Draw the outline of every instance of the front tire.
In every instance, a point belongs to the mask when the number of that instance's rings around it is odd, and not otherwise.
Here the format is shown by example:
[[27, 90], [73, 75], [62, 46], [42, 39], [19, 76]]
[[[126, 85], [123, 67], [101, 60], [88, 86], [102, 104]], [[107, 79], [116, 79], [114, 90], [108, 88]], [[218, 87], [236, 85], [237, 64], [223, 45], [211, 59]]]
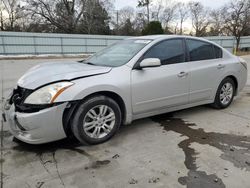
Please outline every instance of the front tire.
[[106, 141], [112, 137], [116, 133], [119, 128], [121, 124], [121, 111], [118, 104], [112, 99], [106, 96], [98, 95], [99, 96], [94, 96], [88, 99], [81, 104], [78, 108], [73, 118], [72, 125], [72, 131], [74, 135], [81, 143], [86, 144], [97, 144], [102, 143]]
[[234, 98], [236, 89], [236, 85], [233, 79], [232, 79], [228, 77], [224, 79], [219, 86], [217, 91], [214, 103], [213, 102], [212, 106], [218, 109], [223, 109], [229, 107], [232, 102]]

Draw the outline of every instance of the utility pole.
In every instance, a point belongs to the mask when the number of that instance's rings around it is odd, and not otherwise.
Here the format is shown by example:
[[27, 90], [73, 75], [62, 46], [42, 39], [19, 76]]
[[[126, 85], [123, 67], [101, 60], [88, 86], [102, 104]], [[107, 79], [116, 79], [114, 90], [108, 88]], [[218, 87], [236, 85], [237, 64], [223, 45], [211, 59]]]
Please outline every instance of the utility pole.
[[0, 12], [1, 10], [0, 15], [0, 30], [3, 31], [4, 31], [4, 27], [3, 18], [3, 14], [1, 9]]
[[119, 11], [117, 9], [116, 14], [116, 22], [117, 28], [118, 30], [119, 20]]
[[148, 0], [146, 5], [147, 9], [147, 19], [148, 25], [150, 21], [150, 17], [149, 6], [149, 2]]
[[141, 7], [145, 7], [146, 5], [147, 13], [147, 22], [149, 25], [150, 19], [150, 12], [149, 8], [151, 0], [139, 0], [138, 3], [138, 5], [136, 6]]

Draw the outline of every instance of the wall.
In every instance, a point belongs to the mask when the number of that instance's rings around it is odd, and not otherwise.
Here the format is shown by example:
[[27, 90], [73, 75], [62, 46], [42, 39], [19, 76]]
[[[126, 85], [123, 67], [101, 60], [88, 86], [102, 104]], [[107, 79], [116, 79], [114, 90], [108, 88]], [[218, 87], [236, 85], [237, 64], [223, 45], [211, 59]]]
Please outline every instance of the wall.
[[[214, 36], [212, 37], [203, 37], [206, 38], [208, 40], [212, 41], [218, 44], [226, 49], [231, 52], [233, 52], [235, 46], [235, 42], [234, 37], [230, 36]], [[249, 45], [250, 47], [250, 42]]]
[[[14, 32], [0, 32], [0, 55], [24, 55], [28, 54], [32, 55], [51, 54], [60, 54], [64, 55], [69, 54], [74, 54], [93, 53], [98, 51], [109, 45], [127, 37], [124, 36], [118, 36], [96, 35], [88, 35], [68, 34], [36, 33]], [[207, 39], [215, 42], [232, 52], [235, 45], [235, 41], [233, 37], [227, 37], [217, 36], [215, 37], [206, 37]], [[248, 37], [243, 37], [241, 43], [241, 47], [250, 47], [250, 36]]]
[[93, 53], [98, 51], [109, 45], [122, 39], [126, 37], [117, 36], [95, 35], [77, 35], [59, 34], [37, 33], [13, 32], [0, 32], [0, 55], [15, 55], [30, 54], [34, 55], [47, 54], [74, 54], [89, 53]]

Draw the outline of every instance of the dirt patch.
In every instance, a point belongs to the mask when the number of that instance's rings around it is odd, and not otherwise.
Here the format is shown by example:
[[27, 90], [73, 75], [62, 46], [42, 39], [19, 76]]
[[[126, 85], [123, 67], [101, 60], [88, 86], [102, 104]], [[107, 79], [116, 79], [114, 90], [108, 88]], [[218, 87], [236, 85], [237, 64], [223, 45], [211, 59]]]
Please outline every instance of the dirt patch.
[[129, 184], [137, 184], [138, 182], [139, 181], [133, 178], [130, 180], [129, 179]]
[[44, 184], [46, 182], [37, 182], [36, 184], [36, 188], [41, 188]]
[[153, 177], [149, 179], [148, 182], [149, 183], [157, 183], [161, 180], [160, 179], [159, 177]]
[[156, 116], [152, 118], [155, 122], [159, 123], [163, 126], [165, 131], [173, 131], [189, 138], [181, 141], [178, 145], [185, 153], [185, 166], [189, 169], [188, 176], [179, 178], [179, 182], [183, 185], [186, 185], [191, 188], [200, 187], [200, 185], [204, 185], [201, 187], [207, 187], [211, 188], [218, 187], [225, 187], [221, 179], [214, 174], [209, 175], [202, 171], [197, 171], [196, 158], [197, 152], [189, 146], [193, 143], [198, 143], [204, 145], [209, 145], [218, 149], [224, 153], [220, 157], [225, 160], [229, 161], [235, 165], [236, 167], [250, 171], [250, 167], [247, 163], [249, 162], [250, 146], [250, 137], [234, 135], [218, 133], [214, 132], [206, 132], [202, 129], [192, 129], [193, 126], [197, 126], [195, 124], [186, 122], [179, 118], [174, 118], [172, 114], [163, 114], [165, 115]]
[[99, 160], [92, 162], [89, 166], [85, 167], [86, 171], [88, 169], [98, 169], [109, 164], [110, 162], [110, 160], [106, 160], [100, 161]]
[[2, 131], [1, 135], [4, 137], [9, 137], [13, 135], [8, 131]]

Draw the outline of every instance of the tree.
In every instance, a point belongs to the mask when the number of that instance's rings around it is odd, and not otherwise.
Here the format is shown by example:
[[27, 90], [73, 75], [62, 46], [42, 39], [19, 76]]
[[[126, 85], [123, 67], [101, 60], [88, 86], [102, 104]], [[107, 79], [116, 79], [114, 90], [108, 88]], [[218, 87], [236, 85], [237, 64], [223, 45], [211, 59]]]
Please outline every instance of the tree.
[[117, 20], [112, 22], [113, 25], [115, 26], [114, 33], [118, 35], [136, 35], [137, 33], [135, 25], [135, 12], [134, 8], [130, 7], [131, 6], [127, 6], [118, 11], [118, 22]]
[[168, 3], [165, 7], [165, 8], [162, 15], [161, 14], [161, 19], [165, 27], [165, 32], [168, 34], [174, 33], [171, 30], [171, 22], [177, 18], [176, 16], [177, 4], [173, 3]]
[[139, 0], [138, 3], [138, 7], [145, 7], [146, 5], [147, 13], [147, 23], [151, 22], [150, 21], [150, 12], [149, 8], [151, 1], [149, 0]]
[[147, 21], [145, 19], [144, 14], [140, 12], [136, 12], [136, 15], [134, 20], [133, 23], [136, 34], [136, 35], [140, 35], [142, 34], [142, 30], [146, 27], [147, 23]]
[[162, 11], [164, 7], [163, 2], [163, 0], [156, 0], [155, 2], [154, 0], [154, 4], [152, 8], [152, 9], [151, 13], [152, 11], [152, 19], [156, 21], [160, 21], [162, 13]]
[[[1, 8], [1, 28], [5, 30], [13, 31], [17, 31], [20, 30], [17, 23], [18, 21], [22, 16], [22, 10], [20, 4], [21, 3], [17, 0], [2, 0], [2, 2], [4, 6], [4, 8]], [[6, 26], [4, 28], [3, 14], [4, 10], [6, 11], [7, 15], [8, 22], [4, 25]]]
[[142, 30], [142, 34], [145, 35], [161, 34], [165, 33], [164, 32], [164, 31], [160, 22], [158, 21], [152, 21]]
[[225, 29], [229, 31], [229, 34], [233, 35], [235, 37], [236, 41], [236, 50], [238, 51], [241, 38], [244, 34], [249, 28], [250, 20], [250, 0], [239, 0], [237, 1], [231, 1], [231, 3], [223, 8], [223, 13], [224, 25]]
[[225, 34], [224, 31], [224, 21], [222, 17], [222, 9], [218, 9], [216, 10], [212, 10], [210, 13], [210, 24], [209, 31], [206, 33], [210, 36], [217, 36]]
[[182, 36], [183, 33], [183, 25], [184, 21], [188, 18], [189, 11], [187, 5], [187, 4], [179, 2], [176, 6], [177, 8], [177, 17], [178, 17], [180, 21], [180, 25], [179, 32]]
[[125, 6], [127, 7], [123, 7], [119, 12], [119, 20], [121, 23], [125, 23], [128, 19], [131, 21], [133, 20], [135, 16], [135, 12], [134, 8], [133, 8], [129, 6]]
[[120, 28], [124, 26], [124, 24], [126, 24], [128, 20], [132, 23], [135, 17], [135, 12], [134, 8], [130, 7], [131, 6], [127, 6], [125, 7], [124, 7], [116, 12], [116, 18], [111, 22], [115, 27], [116, 32], [118, 35], [118, 30], [119, 32]]
[[34, 15], [43, 19], [43, 21], [48, 23], [56, 27], [59, 32], [72, 33], [76, 32], [76, 29], [79, 22], [83, 14], [85, 5], [86, 4], [86, 0], [78, 1], [80, 0], [56, 0], [52, 1], [48, 0], [26, 0], [27, 6], [26, 5], [26, 10], [30, 12], [31, 15]]
[[[39, 22], [42, 24], [48, 24], [56, 28], [55, 32], [72, 33], [76, 33], [101, 34], [109, 34], [109, 16], [106, 8], [108, 5], [109, 0], [56, 0], [52, 1], [48, 0], [26, 0], [27, 5], [26, 6], [26, 10], [33, 16], [37, 19], [42, 21]], [[34, 21], [37, 23], [37, 20]], [[43, 23], [40, 22], [43, 21]]]
[[127, 19], [124, 24], [119, 30], [119, 35], [131, 36], [136, 35], [136, 31], [133, 26], [133, 23], [131, 23], [130, 19]]
[[3, 31], [4, 29], [4, 6], [2, 0], [0, 3], [0, 30]]
[[209, 12], [201, 3], [197, 2], [190, 2], [189, 5], [192, 21], [192, 25], [195, 31], [195, 36], [200, 36], [198, 37], [204, 36], [206, 35], [207, 27], [208, 27], [210, 22], [209, 21], [207, 18], [208, 18], [208, 12]]
[[110, 18], [104, 6], [104, 2], [96, 0], [95, 1], [91, 0], [88, 0], [85, 5], [86, 5], [83, 15], [80, 21], [81, 22], [80, 27], [80, 31], [84, 33], [91, 34], [109, 34], [110, 31], [109, 26], [109, 22]]

